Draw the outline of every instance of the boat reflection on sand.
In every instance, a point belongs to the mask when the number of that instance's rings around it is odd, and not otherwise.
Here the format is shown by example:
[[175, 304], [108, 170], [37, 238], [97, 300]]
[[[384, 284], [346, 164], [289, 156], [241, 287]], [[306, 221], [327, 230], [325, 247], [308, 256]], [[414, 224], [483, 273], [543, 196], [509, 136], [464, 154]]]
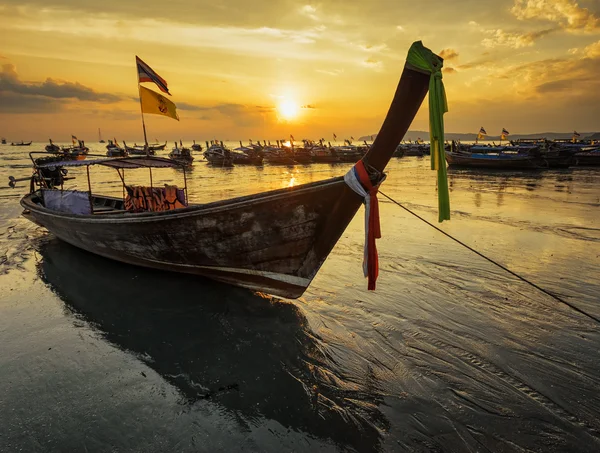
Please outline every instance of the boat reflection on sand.
[[242, 427], [261, 419], [273, 420], [285, 427], [358, 451], [379, 451], [382, 433], [389, 428], [387, 420], [378, 409], [382, 397], [357, 383], [345, 382], [343, 376], [334, 369], [319, 338], [311, 331], [306, 318], [298, 307], [285, 301], [198, 277], [140, 268], [109, 260], [86, 252], [49, 237], [38, 246], [42, 259], [38, 265], [38, 274], [63, 300], [67, 309], [78, 321], [83, 319], [100, 332], [104, 339], [122, 350], [131, 352], [179, 390], [190, 405], [208, 399], [226, 409]]

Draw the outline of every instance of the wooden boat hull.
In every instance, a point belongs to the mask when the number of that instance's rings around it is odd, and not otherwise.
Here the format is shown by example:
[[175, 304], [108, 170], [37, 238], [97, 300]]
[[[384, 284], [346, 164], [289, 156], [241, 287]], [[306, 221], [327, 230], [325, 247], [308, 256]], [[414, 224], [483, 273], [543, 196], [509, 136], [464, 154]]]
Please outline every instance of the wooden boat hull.
[[108, 157], [127, 157], [128, 154], [126, 150], [122, 149], [113, 148], [109, 148], [106, 153], [107, 158]]
[[318, 163], [336, 163], [340, 162], [339, 158], [335, 155], [334, 154], [331, 154], [327, 155], [314, 155], [313, 158], [313, 162]]
[[243, 153], [239, 153], [235, 152], [237, 153], [232, 153], [233, 165], [252, 165], [259, 166], [263, 165], [263, 157], [259, 155], [251, 156], [252, 155], [247, 155]]
[[207, 156], [205, 153], [205, 157], [209, 165], [217, 167], [232, 167], [234, 166], [232, 158], [226, 158], [215, 156]]
[[200, 275], [224, 282], [285, 297], [298, 298], [306, 289], [329, 253], [360, 206], [362, 199], [348, 188], [341, 177], [329, 180], [230, 200], [185, 208], [177, 211], [136, 214], [88, 215], [68, 215], [51, 211], [36, 203], [36, 194], [27, 195], [20, 203], [26, 209], [24, 216], [42, 226], [62, 240], [90, 252], [119, 261], [147, 267]]
[[593, 152], [583, 152], [575, 154], [575, 165], [580, 166], [600, 166], [600, 151], [595, 151]]
[[470, 154], [455, 153], [446, 151], [446, 160], [450, 166], [463, 167], [485, 168], [492, 169], [537, 169], [547, 167], [544, 163], [542, 159], [530, 156], [513, 156], [501, 158], [493, 158], [488, 156], [480, 155], [476, 157]]
[[291, 157], [290, 157], [283, 155], [265, 155], [265, 161], [270, 165], [280, 165], [291, 166], [296, 165], [296, 161]]
[[303, 165], [307, 165], [313, 163], [314, 161], [313, 157], [309, 155], [294, 155], [294, 156], [293, 160], [297, 163]]

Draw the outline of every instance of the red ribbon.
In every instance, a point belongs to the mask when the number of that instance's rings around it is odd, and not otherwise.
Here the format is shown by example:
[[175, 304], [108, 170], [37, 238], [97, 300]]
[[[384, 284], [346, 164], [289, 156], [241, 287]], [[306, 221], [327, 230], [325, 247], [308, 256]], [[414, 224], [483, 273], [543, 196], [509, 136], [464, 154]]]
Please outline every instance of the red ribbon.
[[377, 197], [378, 187], [372, 184], [370, 178], [363, 161], [359, 160], [355, 166], [356, 172], [360, 182], [368, 193], [370, 198], [370, 207], [367, 240], [367, 264], [368, 290], [375, 290], [379, 271], [378, 260], [378, 255], [376, 245], [376, 239], [381, 238], [380, 222], [378, 201]]

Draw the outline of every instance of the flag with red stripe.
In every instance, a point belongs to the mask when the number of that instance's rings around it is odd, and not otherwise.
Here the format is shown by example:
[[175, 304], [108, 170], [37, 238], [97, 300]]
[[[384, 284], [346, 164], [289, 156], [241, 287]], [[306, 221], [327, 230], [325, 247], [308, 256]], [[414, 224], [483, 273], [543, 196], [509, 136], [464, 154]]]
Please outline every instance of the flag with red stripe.
[[167, 94], [171, 95], [168, 89], [167, 82], [161, 77], [151, 68], [143, 61], [138, 57], [136, 55], [136, 64], [138, 73], [138, 77], [139, 83], [150, 82], [155, 83], [161, 91]]

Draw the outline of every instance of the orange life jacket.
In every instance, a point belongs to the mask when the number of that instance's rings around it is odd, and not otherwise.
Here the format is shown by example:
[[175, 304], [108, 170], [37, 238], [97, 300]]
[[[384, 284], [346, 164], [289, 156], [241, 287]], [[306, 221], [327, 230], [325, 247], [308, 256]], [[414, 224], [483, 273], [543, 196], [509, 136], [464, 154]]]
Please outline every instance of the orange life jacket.
[[165, 199], [165, 209], [168, 210], [181, 209], [187, 206], [181, 203], [177, 197], [177, 190], [178, 190], [177, 186], [170, 185], [166, 185], [164, 190], [165, 194], [164, 201]]

